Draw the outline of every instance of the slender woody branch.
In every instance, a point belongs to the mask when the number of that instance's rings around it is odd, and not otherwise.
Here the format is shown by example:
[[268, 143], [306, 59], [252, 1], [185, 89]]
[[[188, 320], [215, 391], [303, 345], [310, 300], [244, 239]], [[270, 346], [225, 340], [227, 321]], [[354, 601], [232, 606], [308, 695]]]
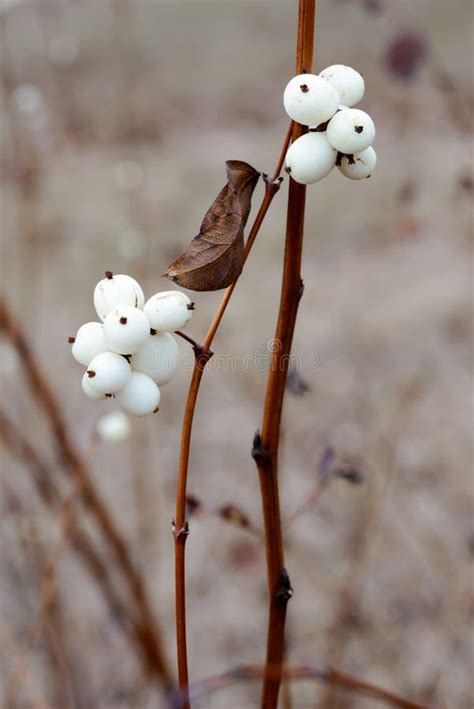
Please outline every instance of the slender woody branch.
[[[303, 284], [300, 273], [302, 256], [306, 188], [290, 178], [284, 260], [280, 304], [275, 336], [276, 347], [274, 348], [268, 380], [261, 433], [256, 432], [252, 453], [258, 468], [263, 509], [269, 602], [266, 660], [266, 666], [273, 670], [264, 674], [262, 701], [262, 709], [276, 709], [282, 673], [277, 670], [282, 667], [284, 656], [286, 610], [288, 601], [292, 594], [291, 584], [284, 563], [283, 545], [278, 486], [278, 456], [282, 410], [289, 361], [299, 302], [303, 292]], [[296, 74], [311, 71], [312, 64], [315, 23], [315, 0], [299, 0]], [[292, 139], [296, 140], [306, 129], [294, 123]]]
[[[286, 680], [314, 680], [377, 700], [391, 706], [401, 709], [430, 709], [426, 706], [403, 698], [378, 686], [342, 672], [334, 668], [321, 665], [305, 665], [276, 667], [268, 666], [264, 668], [254, 665], [243, 665], [222, 673], [192, 683], [189, 689], [190, 700], [201, 701], [212, 693], [237, 682], [257, 680], [264, 675], [270, 676], [274, 675], [281, 676]], [[172, 708], [177, 709], [183, 709], [183, 698], [179, 694], [172, 698]]]
[[[214, 338], [236, 285], [237, 280], [226, 289], [202, 345], [195, 349], [196, 358], [190, 384], [183, 418], [176, 498], [176, 511], [172, 529], [175, 542], [175, 583], [176, 605], [176, 633], [179, 688], [185, 693], [188, 685], [188, 671], [186, 633], [185, 574], [185, 545], [189, 529], [186, 519], [186, 507], [187, 485], [192, 429], [195, 410], [202, 377], [206, 365], [212, 355], [211, 346]], [[273, 178], [263, 175], [265, 186], [265, 193], [245, 245], [244, 262], [248, 256], [273, 199], [278, 191], [281, 183], [280, 175], [285, 157], [292, 135], [292, 124], [290, 124], [282, 146]], [[190, 705], [185, 703], [185, 709]]]

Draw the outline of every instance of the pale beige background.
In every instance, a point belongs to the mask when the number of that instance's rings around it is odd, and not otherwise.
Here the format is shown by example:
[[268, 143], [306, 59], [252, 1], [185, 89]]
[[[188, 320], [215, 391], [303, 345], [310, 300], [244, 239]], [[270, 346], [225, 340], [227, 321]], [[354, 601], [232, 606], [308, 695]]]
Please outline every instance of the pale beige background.
[[[320, 0], [315, 66], [349, 62], [365, 75], [368, 90], [362, 104], [376, 119], [379, 168], [371, 180], [353, 184], [336, 173], [309, 190], [303, 275], [306, 283], [294, 345], [296, 355], [317, 357], [317, 371], [302, 372], [311, 390], [303, 398], [287, 395], [281, 465], [283, 514], [289, 515], [311, 489], [319, 456], [327, 444], [359, 461], [366, 483], [357, 489], [337, 480], [315, 510], [297, 522], [287, 537], [287, 563], [295, 591], [288, 617], [289, 657], [294, 662], [331, 661], [347, 671], [437, 706], [466, 709], [472, 705], [472, 575], [472, 401], [470, 393], [470, 320], [472, 215], [468, 182], [471, 142], [463, 119], [472, 87], [472, 4], [463, 0], [391, 0], [380, 15], [367, 12], [358, 0]], [[112, 405], [87, 401], [80, 389], [81, 372], [64, 341], [83, 322], [94, 318], [91, 290], [106, 268], [138, 277], [148, 294], [169, 286], [159, 275], [196, 232], [203, 214], [224, 182], [224, 160], [237, 157], [270, 172], [288, 123], [281, 106], [281, 91], [293, 72], [296, 1], [292, 0], [229, 2], [180, 1], [4, 2], [0, 18], [2, 37], [2, 286], [26, 328], [82, 448], [87, 448], [96, 417]], [[184, 370], [163, 392], [162, 410], [156, 417], [134, 421], [133, 441], [115, 448], [103, 446], [93, 455], [94, 476], [141, 563], [165, 635], [170, 661], [174, 663], [173, 556], [169, 522], [173, 514], [180, 421], [190, 372]], [[264, 651], [266, 589], [263, 550], [249, 535], [211, 518], [192, 521], [188, 548], [190, 673], [194, 679], [239, 663], [261, 661]], [[237, 503], [259, 524], [261, 512], [255, 468], [249, 454], [253, 433], [259, 424], [266, 376], [264, 371], [219, 371], [210, 363], [199, 400], [190, 469], [190, 491], [213, 505]], [[137, 663], [81, 567], [68, 552], [60, 565], [59, 590], [67, 614], [72, 660], [88, 707], [156, 707], [156, 696], [142, 682]], [[23, 469], [3, 453], [2, 478], [24, 501], [23, 513], [10, 509], [3, 494], [0, 546], [1, 635], [20, 648], [38, 605], [38, 587], [30, 549], [35, 535], [52, 544], [57, 530], [35, 496]], [[215, 342], [217, 352], [236, 356], [265, 351], [273, 332], [279, 291], [286, 189], [276, 199]], [[50, 437], [28, 396], [14, 356], [1, 341], [1, 401], [47, 459], [53, 456]], [[403, 27], [425, 32], [431, 47], [430, 58], [413, 82], [404, 84], [387, 75], [382, 59], [387, 42]], [[329, 697], [323, 687], [301, 683], [294, 687], [294, 707], [368, 707], [371, 702], [343, 695]], [[51, 671], [41, 644], [31, 659], [25, 705], [51, 695]], [[248, 684], [216, 695], [205, 707], [241, 709], [258, 705], [258, 686]], [[202, 293], [189, 332], [202, 338], [220, 296]], [[352, 590], [354, 612], [338, 643], [331, 629], [339, 616], [341, 588]], [[440, 66], [456, 81], [456, 97], [440, 93], [432, 79]], [[12, 654], [0, 639], [0, 686], [11, 669]], [[18, 175], [32, 160], [37, 167], [32, 190], [24, 189]]]

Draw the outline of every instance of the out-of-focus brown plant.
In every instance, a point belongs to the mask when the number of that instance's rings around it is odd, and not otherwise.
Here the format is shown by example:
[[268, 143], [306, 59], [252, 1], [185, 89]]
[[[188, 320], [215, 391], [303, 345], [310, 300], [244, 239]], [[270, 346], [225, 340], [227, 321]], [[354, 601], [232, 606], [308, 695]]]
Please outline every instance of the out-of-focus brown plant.
[[[129, 589], [131, 602], [133, 607], [132, 626], [146, 662], [147, 671], [161, 679], [167, 691], [171, 688], [173, 681], [164, 657], [161, 640], [144, 581], [134, 563], [129, 549], [118, 529], [107, 505], [98, 494], [85, 461], [76, 449], [58, 404], [47, 381], [42, 373], [25, 335], [9, 310], [4, 299], [0, 297], [0, 331], [8, 338], [18, 355], [33, 396], [45, 414], [54, 435], [60, 468], [81, 490], [80, 497], [93, 518], [114, 555], [117, 568]], [[36, 474], [35, 479], [39, 493], [50, 504], [57, 504], [57, 492], [48, 470], [41, 462], [29, 444], [6, 418], [2, 415], [0, 431], [9, 448], [21, 458], [28, 461]], [[103, 564], [91, 550], [80, 532], [79, 547], [89, 566], [103, 579], [109, 576]], [[108, 598], [116, 596], [108, 591]], [[109, 582], [102, 581], [109, 587]]]

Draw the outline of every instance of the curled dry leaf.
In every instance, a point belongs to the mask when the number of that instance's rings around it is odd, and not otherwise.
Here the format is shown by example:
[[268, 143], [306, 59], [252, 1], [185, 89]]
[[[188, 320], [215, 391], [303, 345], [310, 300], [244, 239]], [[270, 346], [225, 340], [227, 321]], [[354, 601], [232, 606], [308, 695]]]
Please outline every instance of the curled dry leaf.
[[250, 210], [252, 195], [260, 175], [252, 166], [245, 162], [232, 160], [226, 162], [227, 176], [228, 182], [220, 192], [204, 217], [199, 233], [182, 255], [169, 266], [165, 276], [182, 287], [197, 291], [211, 291], [225, 288], [235, 281], [241, 272], [244, 260], [244, 229]]

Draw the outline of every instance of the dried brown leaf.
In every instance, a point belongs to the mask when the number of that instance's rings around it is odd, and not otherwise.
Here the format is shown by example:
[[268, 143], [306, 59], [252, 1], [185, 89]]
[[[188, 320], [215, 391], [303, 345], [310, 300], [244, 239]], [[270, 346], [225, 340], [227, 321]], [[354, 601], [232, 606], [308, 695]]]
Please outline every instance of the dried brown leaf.
[[165, 276], [182, 287], [197, 291], [211, 291], [225, 288], [235, 281], [242, 271], [244, 257], [244, 229], [250, 210], [252, 194], [259, 178], [259, 173], [247, 163], [233, 160], [225, 162], [228, 182], [220, 192], [204, 217], [199, 233], [182, 255], [169, 266]]

